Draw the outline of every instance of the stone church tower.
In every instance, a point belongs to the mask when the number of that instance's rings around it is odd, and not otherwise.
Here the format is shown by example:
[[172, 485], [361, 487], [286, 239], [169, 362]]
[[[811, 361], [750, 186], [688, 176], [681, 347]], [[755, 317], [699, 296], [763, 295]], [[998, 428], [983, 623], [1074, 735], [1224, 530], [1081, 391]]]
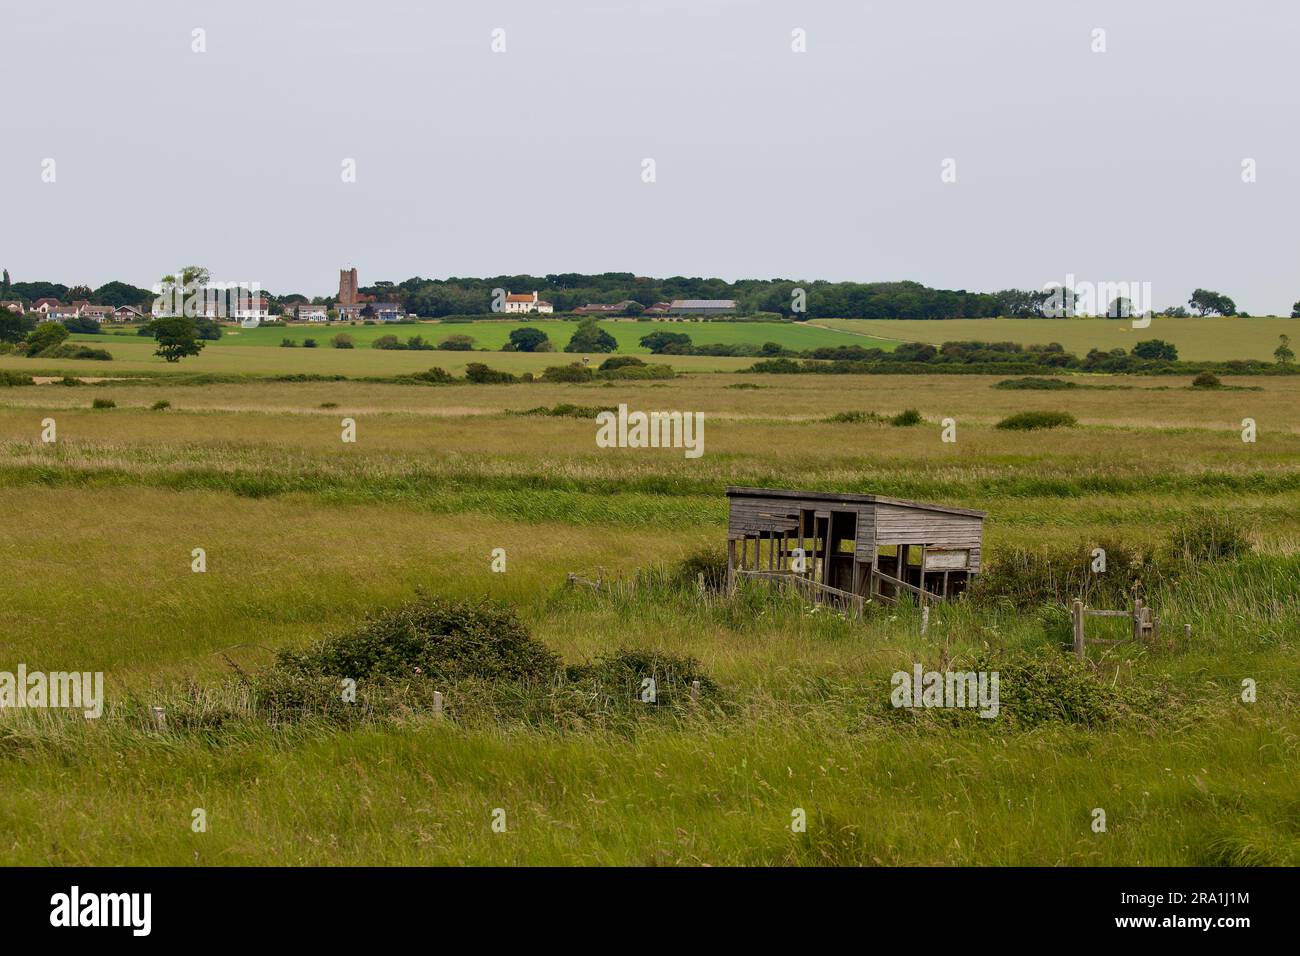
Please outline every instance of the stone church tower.
[[340, 270], [338, 301], [341, 305], [351, 306], [357, 304], [358, 288], [358, 270], [354, 267], [349, 270]]

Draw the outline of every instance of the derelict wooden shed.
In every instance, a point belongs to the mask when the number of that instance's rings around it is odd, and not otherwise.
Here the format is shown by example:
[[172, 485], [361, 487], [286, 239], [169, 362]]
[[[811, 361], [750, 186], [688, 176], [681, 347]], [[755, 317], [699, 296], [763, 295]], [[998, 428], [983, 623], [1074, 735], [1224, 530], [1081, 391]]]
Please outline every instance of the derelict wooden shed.
[[[796, 578], [831, 596], [895, 599], [906, 590], [922, 600], [944, 598], [960, 593], [980, 570], [983, 521], [987, 512], [867, 494], [821, 492], [729, 486], [728, 559], [728, 584], [743, 576]], [[796, 549], [801, 549], [805, 557], [800, 571]]]

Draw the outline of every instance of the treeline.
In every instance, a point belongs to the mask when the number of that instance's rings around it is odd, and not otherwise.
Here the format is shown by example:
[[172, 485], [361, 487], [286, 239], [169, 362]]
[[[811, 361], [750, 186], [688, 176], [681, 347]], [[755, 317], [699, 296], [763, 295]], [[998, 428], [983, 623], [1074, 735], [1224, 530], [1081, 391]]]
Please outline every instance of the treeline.
[[[1157, 338], [1136, 343], [1132, 349], [1091, 350], [1082, 358], [1065, 350], [1060, 344], [1026, 345], [1011, 342], [989, 343], [970, 341], [946, 342], [939, 346], [921, 343], [905, 343], [893, 351], [857, 346], [844, 346], [789, 352], [756, 362], [745, 371], [774, 374], [898, 374], [922, 372], [981, 374], [1047, 373], [1063, 371], [1144, 374], [1189, 374], [1206, 371], [1234, 374], [1294, 374], [1300, 371], [1290, 361], [1280, 359], [1276, 364], [1255, 360], [1238, 360], [1215, 362], [1180, 362], [1175, 346]], [[769, 354], [780, 348], [770, 343], [763, 347]]]

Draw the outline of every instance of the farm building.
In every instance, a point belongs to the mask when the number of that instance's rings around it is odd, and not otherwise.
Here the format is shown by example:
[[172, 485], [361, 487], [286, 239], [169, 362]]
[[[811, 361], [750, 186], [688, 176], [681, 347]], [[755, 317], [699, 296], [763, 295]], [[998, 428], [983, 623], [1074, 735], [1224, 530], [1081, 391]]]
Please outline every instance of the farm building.
[[908, 592], [921, 601], [942, 599], [962, 593], [980, 567], [984, 512], [874, 495], [737, 487], [728, 487], [728, 588], [744, 577], [790, 582], [814, 600], [860, 606], [868, 599], [891, 601]]

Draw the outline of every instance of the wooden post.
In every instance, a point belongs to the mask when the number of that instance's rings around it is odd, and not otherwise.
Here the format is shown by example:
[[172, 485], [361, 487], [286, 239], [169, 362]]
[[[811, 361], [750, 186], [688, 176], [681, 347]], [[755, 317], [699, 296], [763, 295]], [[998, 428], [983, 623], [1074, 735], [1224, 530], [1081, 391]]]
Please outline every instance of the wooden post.
[[166, 718], [165, 709], [161, 706], [155, 705], [151, 707], [151, 716], [155, 729], [160, 731], [165, 730], [166, 724]]
[[700, 680], [693, 680], [690, 689], [690, 701], [692, 705], [696, 705], [699, 703], [701, 688]]
[[1185, 640], [1190, 642], [1192, 631], [1192, 625], [1189, 623], [1184, 625], [1184, 636]]
[[435, 691], [433, 697], [433, 714], [436, 719], [441, 719], [443, 716], [444, 694], [440, 691]]
[[1143, 638], [1143, 625], [1144, 621], [1143, 608], [1143, 602], [1141, 598], [1134, 596], [1133, 621], [1133, 636], [1134, 640], [1140, 642]]
[[1076, 657], [1083, 659], [1085, 655], [1084, 610], [1083, 602], [1076, 598], [1073, 602], [1072, 609], [1073, 631], [1073, 646]]
[[929, 604], [924, 602], [921, 611], [921, 628], [920, 632], [922, 636], [926, 635], [928, 631], [930, 614], [930, 609]]
[[727, 545], [727, 563], [726, 588], [728, 595], [734, 594], [736, 583], [735, 565], [736, 553], [735, 540], [729, 537]]

